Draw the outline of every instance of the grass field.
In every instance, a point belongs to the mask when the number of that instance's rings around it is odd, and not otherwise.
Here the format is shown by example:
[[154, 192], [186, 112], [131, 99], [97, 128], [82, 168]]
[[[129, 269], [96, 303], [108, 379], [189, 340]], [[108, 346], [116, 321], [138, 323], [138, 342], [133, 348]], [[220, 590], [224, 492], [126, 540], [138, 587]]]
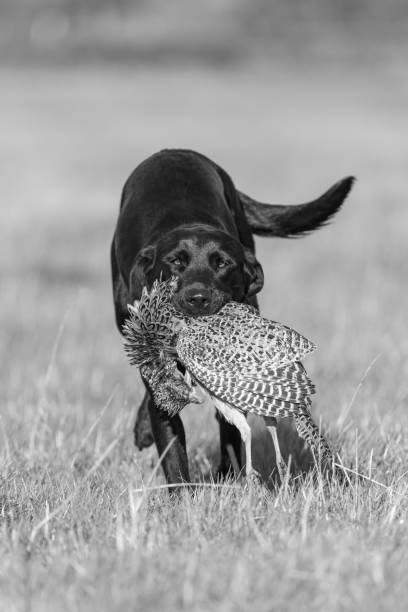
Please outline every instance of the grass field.
[[[0, 478], [0, 609], [9, 611], [232, 610], [379, 610], [406, 610], [408, 603], [407, 466], [408, 444], [407, 231], [408, 88], [402, 61], [391, 70], [301, 70], [293, 65], [249, 70], [80, 69], [15, 71], [2, 68], [0, 168], [1, 379], [0, 392], [1, 473]], [[314, 411], [340, 449], [344, 461], [386, 486], [358, 483], [346, 488], [307, 483], [297, 488], [290, 484], [276, 493], [231, 482], [222, 487], [203, 486], [170, 502], [166, 490], [148, 490], [163, 483], [155, 450], [135, 451], [131, 429], [142, 391], [137, 374], [127, 364], [113, 320], [108, 255], [122, 185], [132, 168], [152, 151], [169, 146], [191, 147], [208, 154], [227, 169], [241, 189], [260, 199], [293, 203], [317, 196], [340, 177], [354, 173], [359, 181], [333, 225], [299, 241], [259, 240], [258, 252], [267, 276], [261, 302], [264, 314], [293, 326], [316, 342], [319, 349], [306, 364], [318, 390]], [[217, 465], [218, 440], [213, 411], [193, 408], [184, 411], [193, 480], [207, 480]]]

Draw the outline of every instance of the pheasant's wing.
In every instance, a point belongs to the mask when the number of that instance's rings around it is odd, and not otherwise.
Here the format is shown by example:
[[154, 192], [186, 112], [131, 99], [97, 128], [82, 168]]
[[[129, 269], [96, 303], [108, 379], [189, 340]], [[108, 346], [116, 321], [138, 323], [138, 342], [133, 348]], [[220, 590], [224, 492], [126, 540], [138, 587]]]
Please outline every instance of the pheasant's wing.
[[193, 319], [188, 322], [189, 333], [195, 344], [203, 345], [209, 352], [222, 350], [224, 360], [230, 364], [242, 365], [244, 369], [258, 368], [260, 364], [266, 363], [277, 365], [301, 359], [315, 348], [314, 344], [294, 330], [277, 322], [271, 321], [260, 316], [255, 309], [247, 305], [231, 302], [225, 305], [215, 316]]
[[176, 351], [181, 361], [186, 365], [190, 362], [200, 363], [211, 364], [217, 369], [221, 369], [233, 371], [238, 375], [264, 379], [270, 375], [270, 370], [287, 365], [299, 360], [303, 356], [314, 349], [314, 345], [295, 331], [275, 323], [267, 321], [269, 327], [265, 333], [265, 326], [257, 327], [238, 325], [235, 320], [227, 320], [218, 315], [201, 319], [208, 319], [204, 321], [194, 320], [188, 321], [186, 326], [178, 336], [176, 344]]
[[246, 369], [245, 364], [235, 361], [232, 365], [225, 357], [224, 347], [220, 348], [217, 342], [212, 350], [209, 344], [195, 343], [191, 334], [183, 330], [177, 341], [177, 353], [179, 358], [197, 381], [212, 395], [238, 408], [244, 412], [254, 412], [260, 415], [269, 416], [287, 416], [303, 410], [302, 406], [309, 401], [309, 397], [315, 390], [299, 361], [279, 366], [263, 364], [260, 368], [256, 361], [252, 364], [257, 370]]
[[295, 331], [287, 327], [260, 317], [255, 309], [241, 304], [229, 303], [215, 315], [190, 320], [177, 338], [176, 349], [179, 358], [197, 381], [216, 397], [235, 406], [244, 412], [252, 411], [265, 416], [287, 416], [304, 410], [304, 406], [310, 402], [310, 396], [315, 389], [298, 359], [314, 349], [313, 344]]

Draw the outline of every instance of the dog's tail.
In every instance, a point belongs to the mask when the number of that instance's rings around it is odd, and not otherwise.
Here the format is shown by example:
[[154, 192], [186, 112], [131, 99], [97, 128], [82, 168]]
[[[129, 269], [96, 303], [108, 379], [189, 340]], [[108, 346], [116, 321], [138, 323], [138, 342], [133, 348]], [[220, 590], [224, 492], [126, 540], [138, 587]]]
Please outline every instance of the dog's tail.
[[263, 236], [292, 237], [298, 235], [302, 235], [327, 224], [332, 216], [338, 211], [351, 189], [355, 179], [352, 175], [334, 184], [331, 188], [318, 198], [307, 203], [288, 206], [262, 203], [255, 200], [243, 193], [238, 191], [237, 193], [243, 207], [246, 218], [253, 232], [258, 235]]

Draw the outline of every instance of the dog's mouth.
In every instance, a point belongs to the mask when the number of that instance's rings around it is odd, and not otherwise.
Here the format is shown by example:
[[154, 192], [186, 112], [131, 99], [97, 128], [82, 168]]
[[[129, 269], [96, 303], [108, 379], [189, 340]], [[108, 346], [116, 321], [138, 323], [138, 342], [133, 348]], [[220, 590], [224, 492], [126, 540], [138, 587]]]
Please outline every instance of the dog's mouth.
[[185, 292], [176, 292], [173, 297], [172, 301], [175, 308], [184, 314], [190, 317], [197, 317], [215, 315], [231, 298], [224, 293], [211, 291], [206, 300], [199, 298], [193, 301], [186, 299]]

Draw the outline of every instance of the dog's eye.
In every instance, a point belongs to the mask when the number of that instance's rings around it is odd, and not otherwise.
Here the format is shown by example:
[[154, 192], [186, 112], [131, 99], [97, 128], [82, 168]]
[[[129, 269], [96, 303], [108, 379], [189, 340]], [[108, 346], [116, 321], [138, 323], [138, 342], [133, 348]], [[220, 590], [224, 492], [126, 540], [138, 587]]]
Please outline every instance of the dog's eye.
[[228, 261], [224, 259], [220, 258], [217, 262], [217, 267], [220, 269], [224, 268], [228, 265]]
[[178, 267], [182, 265], [182, 262], [180, 258], [177, 257], [173, 259], [172, 258], [171, 262], [174, 266]]

